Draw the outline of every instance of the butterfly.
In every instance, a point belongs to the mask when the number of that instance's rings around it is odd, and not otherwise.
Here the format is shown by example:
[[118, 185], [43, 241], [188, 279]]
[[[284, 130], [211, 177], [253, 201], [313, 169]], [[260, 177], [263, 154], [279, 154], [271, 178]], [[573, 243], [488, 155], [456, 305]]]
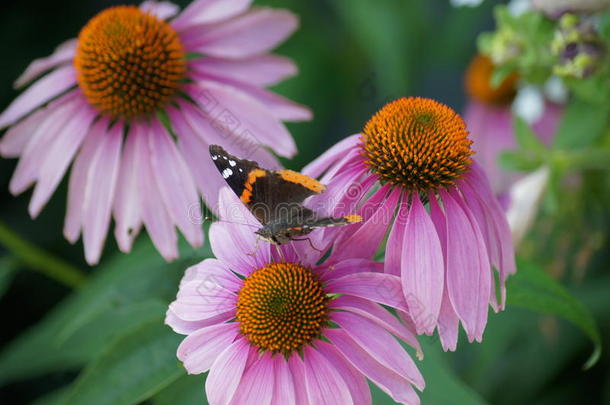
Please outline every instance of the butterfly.
[[305, 199], [311, 196], [322, 193], [327, 187], [313, 178], [291, 170], [268, 170], [260, 167], [257, 162], [238, 158], [225, 151], [220, 145], [210, 145], [209, 150], [211, 157], [217, 168], [228, 185], [263, 226], [255, 232], [259, 238], [272, 244], [279, 245], [295, 240], [308, 240], [299, 238], [305, 236], [317, 228], [345, 225], [361, 222], [362, 218], [358, 215], [352, 215], [341, 217], [318, 217], [316, 213], [302, 204]]

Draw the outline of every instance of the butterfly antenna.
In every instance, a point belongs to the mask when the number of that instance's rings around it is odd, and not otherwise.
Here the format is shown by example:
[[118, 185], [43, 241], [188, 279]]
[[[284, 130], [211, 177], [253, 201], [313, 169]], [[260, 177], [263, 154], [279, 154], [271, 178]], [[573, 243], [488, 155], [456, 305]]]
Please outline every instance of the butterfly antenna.
[[258, 226], [256, 225], [245, 223], [234, 221], [215, 219], [213, 217], [207, 216], [208, 217], [204, 217], [204, 222], [208, 221], [213, 222], [217, 222], [233, 224], [238, 225], [246, 226], [254, 228], [258, 228]]

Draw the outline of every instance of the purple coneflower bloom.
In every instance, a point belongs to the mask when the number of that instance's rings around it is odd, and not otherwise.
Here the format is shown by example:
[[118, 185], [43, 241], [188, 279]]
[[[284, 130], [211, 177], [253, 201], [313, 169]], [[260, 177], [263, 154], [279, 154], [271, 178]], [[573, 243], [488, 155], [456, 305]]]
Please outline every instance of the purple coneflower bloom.
[[[402, 98], [388, 104], [373, 116], [360, 134], [349, 137], [333, 147], [305, 169], [304, 173], [314, 177], [323, 174], [322, 182], [328, 184], [327, 192], [311, 203], [316, 209], [334, 214], [345, 212], [360, 214], [364, 221], [341, 231], [334, 247], [339, 258], [344, 250], [356, 251], [364, 257], [373, 257], [389, 230], [385, 251], [385, 272], [401, 276], [402, 289], [409, 308], [409, 317], [418, 333], [432, 334], [437, 328], [444, 348], [454, 350], [457, 343], [459, 321], [463, 326], [470, 341], [481, 341], [486, 324], [489, 304], [497, 311], [504, 307], [506, 277], [515, 271], [514, 256], [509, 229], [504, 215], [481, 168], [471, 160], [471, 143], [463, 119], [450, 108], [433, 100], [421, 98]], [[498, 281], [494, 275], [493, 268], [499, 272]], [[501, 297], [496, 298], [496, 283]]]
[[214, 223], [210, 230], [210, 242], [216, 259], [207, 259], [187, 271], [181, 283], [177, 298], [169, 307], [166, 321], [176, 332], [187, 335], [178, 349], [178, 356], [190, 374], [209, 372], [206, 383], [207, 400], [211, 405], [244, 404], [276, 405], [371, 404], [371, 396], [367, 382], [368, 378], [399, 403], [418, 404], [419, 399], [413, 387], [423, 390], [424, 381], [414, 362], [396, 339], [401, 339], [420, 351], [414, 334], [382, 305], [403, 313], [408, 310], [401, 290], [399, 277], [383, 273], [383, 264], [360, 258], [335, 259], [332, 255], [319, 265], [322, 254], [303, 241], [275, 247], [256, 240], [253, 230], [261, 225], [230, 190], [222, 189], [219, 205], [221, 220], [231, 221]]
[[193, 246], [204, 243], [201, 225], [191, 217], [201, 194], [207, 202], [217, 202], [217, 190], [224, 183], [208, 157], [208, 144], [230, 145], [232, 149], [272, 166], [276, 165], [274, 158], [257, 145], [267, 145], [281, 156], [293, 156], [296, 145], [281, 122], [310, 119], [310, 111], [264, 89], [296, 73], [296, 67], [289, 59], [266, 54], [291, 34], [299, 23], [289, 11], [260, 8], [249, 9], [251, 0], [197, 0], [179, 14], [176, 6], [167, 2], [146, 1], [140, 7], [120, 6], [104, 10], [87, 23], [78, 37], [59, 46], [51, 56], [32, 62], [16, 83], [17, 88], [34, 81], [0, 116], [0, 129], [10, 127], [0, 142], [0, 152], [3, 156], [21, 158], [9, 187], [13, 194], [20, 194], [36, 183], [29, 210], [33, 218], [40, 213], [72, 163], [64, 235], [71, 243], [76, 242], [82, 231], [86, 260], [93, 265], [99, 261], [111, 218], [116, 219], [115, 235], [120, 249], [127, 253], [141, 227], [145, 226], [159, 252], [168, 260], [178, 256], [176, 226]]
[[[473, 143], [472, 148], [476, 153], [473, 158], [482, 166], [490, 180], [494, 193], [501, 195], [506, 194], [514, 182], [518, 180], [520, 176], [502, 169], [498, 162], [501, 152], [514, 150], [518, 147], [513, 128], [513, 112], [511, 108], [517, 95], [517, 87], [518, 75], [514, 74], [510, 75], [497, 87], [493, 88], [490, 83], [494, 69], [492, 61], [484, 55], [477, 55], [470, 64], [467, 70], [465, 78], [465, 87], [469, 98], [464, 115], [464, 119], [468, 127]], [[532, 116], [532, 128], [542, 143], [550, 146], [563, 112], [563, 107], [559, 105], [543, 99], [540, 103], [541, 112]], [[528, 109], [532, 112], [539, 107], [529, 105]]]

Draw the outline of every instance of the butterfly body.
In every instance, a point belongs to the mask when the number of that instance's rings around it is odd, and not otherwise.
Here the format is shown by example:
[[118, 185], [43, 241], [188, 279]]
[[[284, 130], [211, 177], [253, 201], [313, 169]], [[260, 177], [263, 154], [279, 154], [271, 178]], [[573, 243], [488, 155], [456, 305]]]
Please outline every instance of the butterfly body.
[[289, 170], [282, 170], [272, 171], [261, 168], [256, 162], [244, 159], [240, 159], [228, 153], [221, 147], [217, 145], [210, 145], [210, 156], [228, 185], [261, 223], [262, 227], [255, 232], [259, 238], [273, 244], [280, 245], [307, 235], [315, 229], [323, 227], [343, 225], [360, 222], [360, 217], [356, 215], [335, 218], [329, 217], [318, 217], [316, 213], [302, 205], [303, 201], [308, 197], [319, 194], [325, 190], [325, 186], [309, 176]]

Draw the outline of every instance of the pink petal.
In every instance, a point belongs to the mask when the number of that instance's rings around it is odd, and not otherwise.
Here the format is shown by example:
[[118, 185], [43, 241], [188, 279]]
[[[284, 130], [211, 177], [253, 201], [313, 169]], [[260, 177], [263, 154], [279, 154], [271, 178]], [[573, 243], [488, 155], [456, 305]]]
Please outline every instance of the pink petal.
[[134, 238], [139, 232], [142, 222], [142, 215], [141, 200], [144, 196], [141, 195], [140, 185], [138, 181], [140, 165], [136, 161], [136, 144], [137, 132], [135, 127], [140, 127], [136, 123], [136, 126], [132, 126], [127, 136], [121, 158], [120, 171], [113, 208], [113, 214], [116, 222], [114, 234], [120, 250], [126, 253], [130, 251]]
[[[350, 237], [340, 243], [340, 247], [333, 256], [338, 259], [352, 257], [373, 258], [386, 234], [392, 217], [400, 197], [400, 191], [397, 189], [387, 194], [391, 186], [386, 185], [376, 192], [374, 196], [369, 199], [358, 212], [366, 221], [359, 225], [350, 226], [357, 229]], [[377, 201], [380, 196], [383, 200]], [[351, 231], [348, 228], [346, 232]]]
[[424, 333], [431, 335], [436, 327], [438, 317], [440, 309], [444, 284], [444, 265], [442, 249], [436, 230], [417, 193], [413, 193], [409, 215], [403, 239], [401, 263], [401, 278], [403, 290], [409, 309], [409, 313], [416, 327], [418, 335]]
[[248, 83], [256, 86], [265, 87], [274, 85], [289, 77], [296, 75], [298, 71], [297, 67], [291, 59], [278, 55], [265, 54], [243, 59], [234, 60], [222, 58], [208, 57], [203, 58], [192, 61], [190, 64], [196, 71], [204, 75], [210, 75], [234, 80], [239, 82]]
[[429, 193], [429, 201], [431, 213], [431, 217], [437, 231], [443, 250], [443, 255], [445, 266], [444, 290], [438, 322], [438, 331], [442, 346], [445, 351], [449, 350], [454, 351], [457, 347], [459, 328], [459, 319], [450, 301], [447, 290], [447, 258], [446, 254], [447, 250], [446, 221], [445, 217], [437, 201], [437, 196], [433, 193]]
[[246, 363], [248, 359], [251, 347], [246, 338], [241, 338], [234, 342], [217, 357], [210, 370], [206, 381], [205, 388], [208, 402], [215, 405], [228, 405], [233, 398], [242, 380]]
[[197, 0], [192, 2], [184, 9], [180, 15], [173, 20], [171, 25], [176, 30], [181, 31], [193, 26], [201, 24], [207, 24], [230, 18], [245, 11], [250, 5], [253, 0]]
[[288, 359], [288, 363], [293, 379], [295, 393], [296, 405], [313, 405], [310, 401], [305, 380], [305, 366], [299, 354], [296, 353], [291, 355]]
[[0, 153], [3, 157], [12, 158], [19, 157], [24, 151], [27, 145], [31, 140], [38, 127], [43, 123], [48, 116], [54, 110], [47, 107], [36, 111], [18, 123], [10, 127], [0, 141]]
[[296, 405], [296, 396], [294, 386], [293, 377], [286, 359], [281, 355], [275, 355], [272, 360], [275, 373], [274, 389], [272, 405]]
[[353, 313], [347, 312], [334, 312], [331, 316], [331, 320], [336, 323], [357, 343], [381, 364], [404, 378], [421, 390], [423, 390], [425, 383], [423, 377], [415, 364], [411, 358], [394, 337], [385, 330], [371, 321]]
[[364, 299], [350, 296], [342, 296], [330, 302], [329, 307], [335, 308], [354, 313], [375, 323], [379, 326], [387, 330], [399, 338], [406, 342], [419, 351], [421, 351], [421, 347], [415, 335], [393, 315], [380, 305]]
[[48, 74], [36, 82], [15, 99], [0, 116], [0, 129], [7, 127], [37, 108], [64, 92], [76, 84], [76, 73], [72, 66], [64, 66]]
[[84, 199], [83, 238], [86, 260], [91, 265], [97, 264], [100, 258], [110, 224], [112, 203], [114, 198], [118, 175], [123, 134], [123, 129], [121, 125], [116, 125], [107, 133], [102, 135], [105, 139], [99, 147], [97, 155], [89, 168], [87, 183], [87, 191]]
[[328, 282], [327, 287], [327, 291], [337, 294], [347, 294], [362, 298], [398, 309], [408, 311], [402, 292], [400, 278], [392, 275], [366, 272], [348, 275]]
[[170, 308], [166, 313], [165, 324], [169, 325], [176, 333], [187, 335], [209, 326], [227, 322], [235, 317], [235, 309], [220, 314], [214, 317], [202, 320], [192, 321], [186, 321], [177, 316]]
[[203, 245], [203, 235], [201, 224], [190, 216], [192, 208], [200, 206], [197, 191], [189, 169], [167, 131], [155, 120], [148, 135], [150, 151], [150, 162], [155, 181], [172, 221], [184, 234], [188, 242], [194, 247]]
[[372, 400], [370, 390], [366, 380], [363, 375], [348, 362], [334, 346], [323, 341], [316, 342], [316, 348], [319, 353], [327, 359], [332, 366], [339, 374], [348, 386], [352, 400], [355, 405], [370, 405]]
[[139, 199], [141, 206], [141, 217], [155, 246], [166, 260], [172, 260], [178, 257], [177, 244], [177, 238], [173, 223], [165, 205], [163, 202], [163, 198], [154, 178], [155, 174], [152, 170], [151, 157], [151, 152], [149, 148], [149, 141], [147, 138], [151, 136], [150, 130], [142, 122], [132, 122], [132, 126], [135, 127], [135, 131], [129, 136], [135, 136], [134, 157], [135, 183], [141, 193], [141, 199]]
[[14, 87], [19, 88], [25, 85], [42, 74], [58, 66], [71, 62], [74, 57], [77, 44], [77, 39], [70, 39], [59, 45], [50, 56], [34, 60], [15, 82]]
[[417, 405], [420, 403], [417, 395], [409, 382], [405, 379], [396, 373], [383, 366], [378, 362], [342, 330], [338, 329], [328, 329], [324, 334], [335, 346], [350, 363], [391, 397], [395, 401], [400, 403]]
[[305, 369], [305, 378], [308, 395], [312, 404], [327, 405], [343, 404], [348, 405], [353, 404], [349, 389], [342, 377], [329, 361], [323, 356], [310, 346], [306, 346], [303, 354]]
[[551, 146], [556, 133], [557, 128], [563, 116], [564, 110], [564, 106], [548, 102], [545, 105], [544, 113], [540, 119], [533, 124], [532, 128], [541, 140], [547, 147]]
[[[198, 83], [199, 87], [190, 86], [186, 88], [187, 92], [212, 118], [214, 127], [226, 133], [246, 139], [250, 143], [267, 145], [281, 156], [290, 157], [296, 153], [296, 146], [292, 137], [285, 127], [261, 104], [244, 93], [231, 87], [214, 82], [207, 81]], [[209, 106], [213, 103], [213, 110], [209, 112]]]
[[302, 172], [312, 177], [318, 177], [343, 156], [344, 156], [346, 152], [355, 146], [360, 142], [360, 135], [353, 135], [346, 138], [334, 145], [318, 157], [312, 162], [303, 168]]
[[177, 356], [184, 364], [184, 366], [189, 374], [200, 374], [209, 370], [214, 362], [218, 357], [234, 340], [238, 334], [239, 328], [238, 323], [224, 323], [203, 328], [191, 334], [184, 339], [178, 348], [177, 352]]
[[311, 120], [312, 116], [310, 109], [302, 105], [296, 103], [275, 93], [251, 84], [247, 82], [240, 81], [220, 76], [208, 74], [196, 73], [192, 76], [195, 81], [200, 81], [213, 80], [217, 82], [231, 87], [245, 94], [255, 100], [266, 108], [277, 119], [283, 121], [304, 121]]
[[64, 128], [65, 123], [73, 117], [79, 106], [80, 99], [74, 97], [73, 93], [62, 98], [66, 101], [58, 103], [52, 103], [48, 108], [48, 114], [31, 135], [24, 149], [14, 174], [9, 185], [10, 192], [14, 194], [19, 194], [24, 191], [36, 181], [40, 172], [40, 164], [46, 156], [51, 143], [55, 141], [56, 137]]
[[[355, 258], [353, 259], [345, 259], [327, 266], [327, 262], [323, 265], [326, 266], [318, 273], [322, 281], [327, 282], [355, 273], [370, 272], [383, 273], [383, 264], [369, 259], [361, 259]], [[334, 257], [330, 256], [329, 261], [334, 261]]]
[[447, 276], [448, 294], [455, 311], [462, 322], [470, 340], [481, 341], [484, 328], [487, 321], [488, 304], [490, 299], [490, 283], [491, 271], [483, 239], [479, 229], [470, 213], [463, 210], [447, 192], [441, 191], [442, 199], [446, 211], [447, 233]]
[[96, 161], [95, 157], [99, 155], [100, 145], [106, 141], [106, 132], [109, 125], [109, 119], [102, 118], [92, 126], [76, 158], [72, 168], [69, 183], [67, 209], [64, 227], [64, 235], [70, 243], [75, 243], [78, 239], [83, 223], [85, 209], [85, 205], [84, 201], [88, 186], [92, 186], [89, 180], [89, 174], [90, 168]]
[[404, 236], [409, 213], [408, 196], [403, 195], [398, 207], [397, 215], [394, 218], [394, 222], [386, 243], [385, 254], [385, 272], [394, 275], [400, 275], [402, 266], [401, 266], [403, 243]]
[[158, 18], [163, 20], [171, 18], [179, 12], [179, 7], [171, 2], [163, 1], [150, 0], [146, 0], [139, 5], [140, 10], [144, 11]]
[[76, 112], [68, 121], [64, 122], [61, 130], [55, 135], [55, 139], [50, 143], [45, 151], [45, 157], [39, 162], [40, 168], [36, 187], [29, 205], [29, 212], [32, 217], [36, 217], [41, 211], [48, 201], [63, 177], [68, 167], [88, 132], [89, 128], [97, 113], [92, 108], [86, 107]]
[[201, 262], [187, 269], [180, 283], [180, 290], [193, 283], [199, 283], [203, 282], [206, 289], [210, 291], [227, 291], [236, 293], [241, 288], [243, 281], [239, 278], [222, 262], [216, 259], [206, 259]]
[[275, 388], [274, 384], [275, 378], [274, 362], [271, 357], [271, 354], [267, 353], [258, 359], [250, 366], [246, 370], [236, 393], [231, 403], [233, 405], [238, 405], [250, 403], [256, 397], [256, 404], [267, 405], [271, 405]]
[[213, 56], [234, 59], [246, 58], [268, 52], [285, 40], [296, 30], [299, 24], [297, 17], [292, 13], [286, 10], [278, 10], [262, 8], [258, 8], [249, 11], [232, 19], [213, 26], [202, 26], [191, 29], [185, 37], [184, 46], [191, 51]]

